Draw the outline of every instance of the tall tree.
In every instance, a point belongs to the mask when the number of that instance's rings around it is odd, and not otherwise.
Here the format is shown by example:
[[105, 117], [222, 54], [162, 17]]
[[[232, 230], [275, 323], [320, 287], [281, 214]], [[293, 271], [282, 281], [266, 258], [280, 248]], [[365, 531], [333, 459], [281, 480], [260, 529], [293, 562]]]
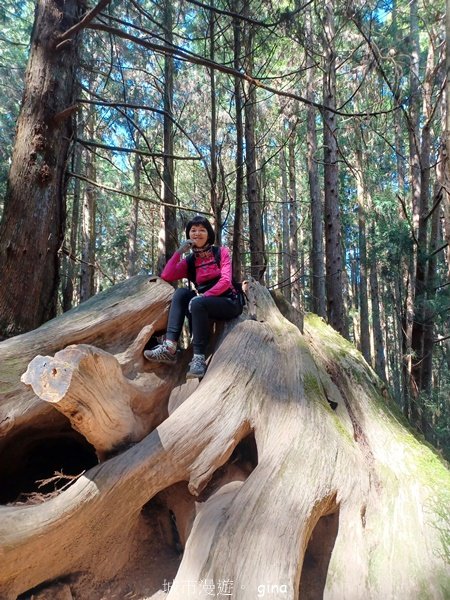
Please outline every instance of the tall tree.
[[[211, 186], [210, 194], [211, 208], [214, 215], [216, 238], [217, 244], [221, 245], [222, 225], [222, 219], [221, 214], [222, 204], [220, 201], [218, 190], [218, 159], [217, 136], [217, 104], [216, 81], [216, 71], [212, 68], [209, 69], [210, 83], [211, 114], [210, 131], [210, 166]], [[212, 9], [210, 12], [209, 24], [210, 60], [215, 62], [215, 47], [216, 43], [215, 36], [215, 25], [216, 15]], [[212, 0], [212, 6], [215, 4]]]
[[328, 320], [332, 327], [343, 335], [348, 337], [348, 329], [344, 312], [343, 282], [342, 278], [343, 262], [341, 239], [341, 223], [339, 197], [339, 174], [337, 144], [337, 118], [332, 109], [336, 109], [336, 68], [334, 0], [326, 0], [324, 7], [323, 49], [324, 53], [323, 98], [323, 127], [324, 149], [324, 184], [325, 204], [324, 208], [325, 226], [326, 282]]
[[[80, 282], [80, 302], [84, 302], [95, 294], [95, 280], [96, 240], [97, 191], [97, 189], [89, 183], [87, 183], [84, 188], [82, 211], [81, 236], [81, 259]], [[97, 173], [96, 164], [96, 157], [91, 148], [85, 150], [86, 157], [85, 161], [86, 177], [91, 182], [96, 180]], [[96, 113], [90, 105], [86, 127], [86, 131], [90, 140], [95, 139], [96, 119]]]
[[[164, 146], [163, 169], [162, 196], [165, 205], [161, 208], [162, 222], [160, 239], [161, 243], [158, 271], [161, 271], [165, 263], [176, 250], [178, 243], [176, 222], [175, 193], [174, 152], [174, 118], [173, 114], [174, 88], [174, 59], [170, 53], [165, 53], [164, 58], [164, 88], [163, 92], [164, 118]], [[166, 46], [170, 49], [173, 45], [173, 8], [171, 0], [164, 0], [164, 33]]]
[[[238, 76], [234, 76], [234, 95], [236, 130], [236, 145], [235, 168], [236, 172], [235, 205], [233, 228], [232, 261], [232, 265], [234, 277], [238, 280], [242, 278], [243, 228], [243, 204], [244, 182], [244, 128], [243, 105], [243, 96], [242, 83]], [[240, 4], [240, 0], [233, 0], [233, 11], [235, 15], [233, 18], [233, 65], [236, 72], [240, 71], [242, 65], [241, 60], [242, 34], [241, 27], [241, 22], [237, 15], [241, 12], [242, 8]]]
[[[262, 203], [258, 169], [257, 164], [256, 133], [257, 120], [256, 111], [256, 86], [252, 82], [248, 86], [245, 102], [245, 150], [247, 195], [249, 222], [249, 237], [251, 268], [251, 275], [259, 282], [263, 281], [267, 263], [264, 246], [262, 214]], [[253, 25], [247, 23], [246, 28], [245, 59], [244, 63], [245, 71], [250, 75], [253, 71], [253, 48], [254, 34]], [[245, 5], [245, 12], [248, 17], [249, 6]]]
[[[63, 285], [62, 296], [63, 312], [69, 311], [72, 307], [74, 298], [76, 271], [75, 264], [75, 259], [78, 247], [79, 226], [80, 216], [81, 182], [78, 178], [75, 178], [73, 184], [73, 190], [72, 207], [70, 225], [70, 236], [67, 250], [65, 270], [65, 280]], [[78, 143], [74, 149], [72, 158], [73, 166], [72, 170], [76, 173], [81, 173], [82, 148]]]
[[[322, 317], [326, 318], [326, 301], [325, 286], [323, 230], [324, 216], [322, 194], [320, 187], [317, 159], [317, 138], [316, 109], [310, 103], [307, 108], [307, 154], [308, 178], [310, 197], [311, 223], [311, 279], [312, 311]], [[315, 62], [313, 57], [314, 39], [312, 20], [312, 10], [309, 5], [306, 9], [305, 30], [307, 46], [306, 50], [307, 84], [307, 97], [310, 102], [315, 102]]]
[[364, 171], [366, 162], [363, 156], [363, 135], [359, 124], [355, 129], [355, 133], [356, 149], [355, 153], [356, 163], [356, 180], [358, 203], [358, 235], [359, 257], [359, 303], [360, 325], [360, 349], [368, 364], [371, 364], [370, 336], [369, 319], [368, 286], [367, 240], [366, 231], [366, 216], [368, 203], [367, 194], [368, 196], [367, 187]]
[[282, 276], [281, 280], [283, 284], [283, 295], [290, 303], [291, 299], [291, 281], [289, 263], [290, 263], [289, 252], [289, 200], [288, 183], [286, 159], [284, 148], [280, 155], [281, 184], [282, 186], [282, 216], [281, 220], [282, 236]]
[[57, 0], [39, 0], [37, 4], [24, 92], [8, 181], [0, 232], [0, 335], [9, 336], [35, 328], [56, 314], [59, 273], [58, 252], [64, 239], [65, 217], [64, 170], [72, 134], [71, 116], [73, 111], [75, 75], [78, 63], [76, 33], [71, 41], [58, 46], [58, 36], [74, 24], [84, 3], [79, 0], [68, 0], [61, 5]]
[[140, 184], [141, 170], [141, 164], [139, 155], [136, 153], [134, 161], [134, 168], [133, 172], [134, 176], [134, 191], [136, 195], [131, 201], [128, 232], [128, 244], [127, 275], [130, 277], [136, 274], [137, 249], [138, 235], [139, 207]]
[[288, 173], [289, 171], [289, 263], [291, 290], [291, 301], [293, 306], [298, 310], [303, 311], [304, 309], [302, 300], [301, 279], [302, 273], [300, 267], [299, 255], [298, 210], [295, 160], [295, 135], [296, 127], [290, 120], [289, 125], [289, 140], [288, 144], [289, 166]]

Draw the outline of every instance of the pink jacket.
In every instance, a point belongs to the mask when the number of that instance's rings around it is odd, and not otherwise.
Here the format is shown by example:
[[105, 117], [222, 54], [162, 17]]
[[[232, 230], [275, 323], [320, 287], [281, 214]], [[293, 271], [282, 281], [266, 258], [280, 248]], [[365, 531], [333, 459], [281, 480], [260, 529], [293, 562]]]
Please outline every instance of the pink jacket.
[[[217, 264], [211, 251], [211, 255], [204, 258], [196, 258], [195, 262], [196, 270], [196, 281], [197, 285], [201, 285], [215, 278], [220, 277], [219, 281], [210, 289], [203, 294], [205, 296], [218, 296], [232, 288], [232, 268], [229, 249], [223, 246], [220, 249], [221, 253], [220, 268]], [[182, 259], [182, 255], [176, 251], [166, 264], [160, 277], [169, 282], [175, 281], [179, 279], [187, 278], [188, 273], [188, 268], [186, 258]]]

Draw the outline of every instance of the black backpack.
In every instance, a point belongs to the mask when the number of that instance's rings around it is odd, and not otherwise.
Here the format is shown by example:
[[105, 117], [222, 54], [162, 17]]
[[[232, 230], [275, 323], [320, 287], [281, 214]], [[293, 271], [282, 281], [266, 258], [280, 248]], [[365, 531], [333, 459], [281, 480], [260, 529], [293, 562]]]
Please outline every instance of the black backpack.
[[[194, 285], [197, 290], [201, 293], [212, 287], [220, 278], [215, 279], [200, 287], [196, 284], [196, 275], [195, 256], [192, 252], [186, 258], [189, 281]], [[232, 284], [237, 293], [238, 301], [242, 309], [246, 304], [248, 299], [242, 287], [242, 283], [236, 281], [233, 277]], [[221, 250], [219, 246], [212, 245], [212, 250], [216, 265], [220, 268], [221, 263]], [[225, 292], [223, 295], [225, 296], [231, 292]]]

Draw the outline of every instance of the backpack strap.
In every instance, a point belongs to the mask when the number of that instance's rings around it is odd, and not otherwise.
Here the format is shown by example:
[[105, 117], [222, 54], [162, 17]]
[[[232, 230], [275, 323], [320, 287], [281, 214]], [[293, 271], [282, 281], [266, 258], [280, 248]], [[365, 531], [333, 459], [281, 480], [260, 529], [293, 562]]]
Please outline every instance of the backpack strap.
[[186, 257], [187, 267], [187, 276], [189, 281], [194, 284], [195, 287], [196, 283], [196, 276], [195, 259], [195, 255], [192, 253]]
[[[195, 255], [193, 252], [186, 257], [187, 267], [187, 275], [190, 282], [196, 287], [196, 274]], [[221, 247], [212, 245], [212, 250], [214, 258], [217, 265], [220, 269], [221, 261]]]

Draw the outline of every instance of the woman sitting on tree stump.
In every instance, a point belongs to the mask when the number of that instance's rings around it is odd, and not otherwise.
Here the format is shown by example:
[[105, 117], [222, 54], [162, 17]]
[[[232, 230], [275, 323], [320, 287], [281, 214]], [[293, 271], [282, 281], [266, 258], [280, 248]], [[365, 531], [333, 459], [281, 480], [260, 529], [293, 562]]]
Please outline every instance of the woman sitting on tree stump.
[[[239, 315], [243, 310], [232, 282], [232, 269], [229, 249], [223, 246], [219, 248], [213, 246], [215, 239], [215, 234], [211, 224], [205, 217], [195, 216], [186, 226], [186, 240], [169, 260], [160, 276], [169, 283], [186, 277], [194, 284], [196, 289], [178, 288], [174, 294], [169, 313], [166, 337], [164, 341], [153, 349], [144, 351], [145, 358], [150, 361], [162, 363], [172, 363], [176, 361], [178, 341], [181, 333], [185, 317], [189, 318], [193, 340], [193, 358], [186, 378], [202, 378], [206, 371], [205, 354], [209, 338], [209, 319], [222, 320], [229, 320]], [[181, 258], [191, 250], [187, 258]]]

